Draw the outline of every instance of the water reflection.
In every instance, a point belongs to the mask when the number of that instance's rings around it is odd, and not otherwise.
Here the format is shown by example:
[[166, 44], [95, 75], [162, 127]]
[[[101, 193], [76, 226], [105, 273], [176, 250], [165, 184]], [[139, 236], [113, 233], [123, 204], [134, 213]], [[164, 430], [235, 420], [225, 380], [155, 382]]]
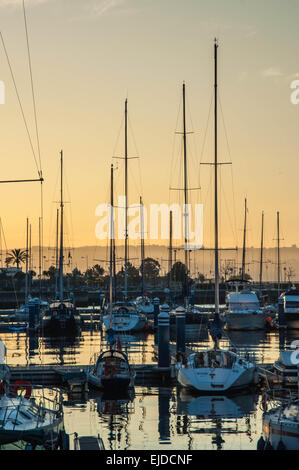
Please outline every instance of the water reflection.
[[103, 440], [107, 450], [165, 449], [165, 447], [178, 450], [183, 449], [256, 449], [257, 442], [262, 432], [262, 411], [260, 407], [260, 398], [254, 394], [246, 394], [229, 397], [223, 396], [194, 396], [178, 388], [164, 387], [155, 388], [135, 387], [135, 396], [111, 397], [98, 393], [89, 396], [87, 403], [77, 404], [69, 402], [65, 414], [65, 426], [68, 433], [76, 432], [80, 435], [100, 435]]
[[[189, 437], [188, 448], [192, 449], [195, 442], [201, 434], [205, 436], [210, 435], [212, 447], [216, 447], [217, 450], [221, 450], [228, 436], [239, 436], [245, 433], [251, 441], [251, 423], [252, 417], [257, 408], [258, 398], [257, 394], [247, 394], [228, 397], [219, 395], [215, 396], [208, 395], [195, 397], [183, 390], [178, 390], [177, 395], [177, 430], [178, 434], [185, 434]], [[245, 426], [242, 430], [239, 425], [239, 420], [245, 417]]]

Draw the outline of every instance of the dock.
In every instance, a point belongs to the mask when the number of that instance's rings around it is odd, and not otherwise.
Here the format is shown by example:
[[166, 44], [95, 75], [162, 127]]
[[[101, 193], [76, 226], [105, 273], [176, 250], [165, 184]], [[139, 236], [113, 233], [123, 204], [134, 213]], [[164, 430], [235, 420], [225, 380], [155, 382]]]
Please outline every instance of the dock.
[[[80, 382], [83, 386], [86, 381], [86, 372], [89, 367], [88, 365], [58, 366], [36, 366], [32, 365], [23, 367], [19, 366], [10, 366], [11, 382], [22, 380], [27, 381], [35, 385], [53, 386], [79, 384]], [[136, 373], [135, 384], [149, 386], [170, 383], [173, 379], [173, 372], [172, 368], [158, 368], [156, 364], [132, 364]]]
[[74, 441], [74, 450], [88, 450], [96, 451], [105, 450], [104, 444], [102, 438], [100, 438], [100, 436], [96, 437], [88, 436], [82, 436], [78, 437], [76, 434]]

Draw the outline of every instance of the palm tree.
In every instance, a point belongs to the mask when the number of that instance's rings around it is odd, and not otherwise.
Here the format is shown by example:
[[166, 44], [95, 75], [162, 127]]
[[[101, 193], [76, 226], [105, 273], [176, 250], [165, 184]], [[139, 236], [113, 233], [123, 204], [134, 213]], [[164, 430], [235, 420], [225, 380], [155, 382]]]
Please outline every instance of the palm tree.
[[9, 252], [8, 252], [6, 260], [5, 260], [7, 265], [12, 264], [16, 265], [19, 270], [20, 264], [21, 264], [25, 262], [28, 256], [27, 250], [15, 249]]

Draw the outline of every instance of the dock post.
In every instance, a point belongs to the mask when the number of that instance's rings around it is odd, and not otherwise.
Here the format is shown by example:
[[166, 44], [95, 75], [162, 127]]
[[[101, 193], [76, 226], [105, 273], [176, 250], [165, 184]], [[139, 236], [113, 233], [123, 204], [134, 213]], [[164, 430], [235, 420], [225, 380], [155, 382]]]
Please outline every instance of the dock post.
[[186, 311], [184, 307], [178, 307], [175, 312], [176, 318], [176, 352], [185, 352], [185, 327]]
[[161, 312], [158, 316], [158, 368], [166, 368], [170, 366], [169, 336], [169, 312], [170, 308], [167, 304], [161, 305]]
[[158, 428], [160, 443], [165, 444], [169, 444], [170, 438], [170, 406], [171, 389], [164, 387], [159, 387], [158, 404], [158, 411], [159, 421]]
[[279, 327], [283, 327], [283, 329], [286, 325], [285, 319], [284, 306], [284, 299], [281, 297], [279, 297], [278, 300], [278, 315]]
[[29, 330], [35, 330], [39, 318], [40, 312], [40, 305], [39, 301], [34, 300], [30, 300], [28, 303], [29, 311]]
[[155, 337], [154, 341], [155, 345], [157, 345], [158, 339], [157, 334], [158, 322], [158, 318], [160, 311], [160, 299], [157, 297], [153, 299], [154, 311], [154, 325]]

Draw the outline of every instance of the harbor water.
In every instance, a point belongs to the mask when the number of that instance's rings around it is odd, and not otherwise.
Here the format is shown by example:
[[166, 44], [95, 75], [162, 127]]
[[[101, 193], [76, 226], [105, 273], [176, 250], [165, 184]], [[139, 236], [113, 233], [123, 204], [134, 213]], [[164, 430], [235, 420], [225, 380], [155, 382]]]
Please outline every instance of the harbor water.
[[[70, 448], [73, 449], [73, 437], [76, 433], [80, 436], [102, 436], [106, 450], [205, 450], [215, 449], [238, 450], [255, 450], [262, 431], [262, 420], [263, 412], [260, 393], [247, 391], [229, 396], [194, 395], [178, 386], [149, 386], [135, 386], [134, 392], [118, 397], [104, 396], [102, 392], [90, 390], [84, 397], [71, 398], [64, 392], [64, 421], [65, 429], [70, 438]], [[100, 353], [102, 347], [106, 345], [105, 331], [88, 330], [81, 333], [80, 337], [70, 341], [65, 338], [30, 337], [26, 332], [5, 332], [0, 335], [7, 349], [7, 365], [11, 367], [16, 366], [41, 365], [78, 365], [87, 366], [94, 355]], [[278, 357], [281, 346], [281, 339], [278, 331], [238, 332], [225, 332], [221, 343], [221, 347], [232, 346], [241, 354], [247, 354], [258, 363], [273, 364]], [[131, 364], [155, 364], [153, 333], [141, 334], [119, 335], [123, 350], [127, 352]], [[186, 325], [186, 345], [197, 350], [213, 345], [205, 325]], [[286, 347], [299, 338], [299, 330], [287, 332], [284, 341]], [[171, 342], [175, 341], [175, 331], [171, 331]]]

